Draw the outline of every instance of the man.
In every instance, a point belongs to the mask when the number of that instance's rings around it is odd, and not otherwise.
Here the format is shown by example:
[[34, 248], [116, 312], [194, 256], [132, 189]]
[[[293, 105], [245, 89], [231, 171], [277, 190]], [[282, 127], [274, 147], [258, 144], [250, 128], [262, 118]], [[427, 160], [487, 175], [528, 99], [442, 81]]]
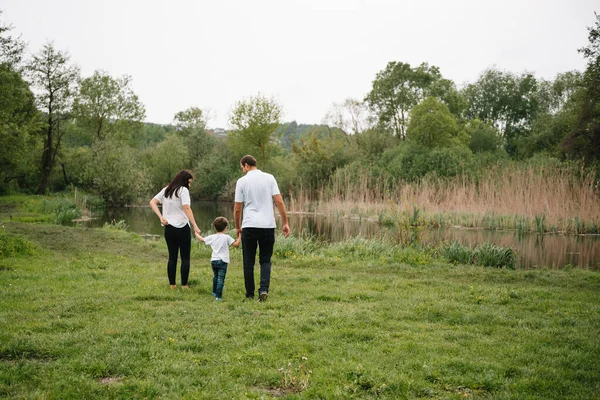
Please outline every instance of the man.
[[240, 161], [240, 165], [245, 176], [239, 179], [236, 184], [234, 212], [234, 218], [237, 232], [242, 234], [243, 265], [246, 294], [246, 298], [253, 299], [255, 291], [254, 269], [257, 246], [259, 251], [260, 276], [259, 301], [263, 302], [267, 300], [270, 282], [271, 266], [271, 258], [275, 241], [275, 231], [276, 225], [274, 213], [273, 200], [277, 206], [283, 222], [282, 230], [284, 237], [288, 237], [290, 232], [286, 209], [276, 181], [273, 175], [263, 172], [257, 168], [257, 161], [252, 155], [245, 155]]

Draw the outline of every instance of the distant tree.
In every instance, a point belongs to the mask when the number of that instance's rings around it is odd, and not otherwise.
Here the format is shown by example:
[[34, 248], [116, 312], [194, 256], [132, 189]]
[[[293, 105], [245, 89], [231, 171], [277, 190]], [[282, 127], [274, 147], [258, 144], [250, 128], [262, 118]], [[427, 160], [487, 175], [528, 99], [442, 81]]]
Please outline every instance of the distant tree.
[[276, 143], [273, 139], [274, 134], [277, 132], [282, 114], [282, 108], [274, 99], [265, 97], [260, 94], [242, 101], [237, 102], [229, 116], [229, 123], [231, 130], [228, 139], [228, 146], [232, 149], [239, 155], [248, 154], [252, 154], [256, 156], [259, 162], [263, 163], [267, 161], [271, 152], [276, 148]]
[[[9, 64], [12, 68], [20, 73], [21, 65], [26, 45], [23, 41], [10, 35], [12, 27], [0, 21], [0, 64]], [[3, 11], [0, 9], [0, 18]]]
[[45, 126], [43, 130], [44, 141], [41, 164], [41, 177], [38, 187], [38, 194], [46, 191], [49, 178], [52, 172], [61, 143], [62, 137], [65, 131], [63, 125], [71, 115], [74, 89], [79, 73], [79, 67], [69, 64], [69, 57], [66, 53], [56, 50], [52, 43], [47, 43], [39, 53], [33, 55], [27, 67], [31, 79], [35, 90], [37, 105], [43, 111], [45, 118]]
[[188, 151], [187, 165], [193, 166], [205, 156], [211, 153], [215, 145], [215, 141], [214, 137], [208, 136], [206, 129], [207, 123], [207, 117], [205, 113], [202, 109], [195, 107], [191, 107], [183, 111], [177, 113], [174, 117], [175, 133], [182, 138]]
[[102, 71], [95, 71], [93, 76], [80, 80], [79, 85], [79, 91], [74, 101], [73, 110], [74, 115], [79, 121], [88, 126], [93, 130], [96, 140], [104, 140], [108, 135], [113, 136], [118, 134], [122, 136], [131, 136], [131, 130], [142, 130], [142, 121], [145, 116], [145, 110], [138, 97], [130, 87], [131, 78], [127, 76], [119, 78], [114, 78]]
[[365, 99], [371, 109], [376, 115], [382, 127], [390, 128], [398, 137], [405, 139], [410, 109], [430, 94], [429, 90], [435, 82], [441, 79], [440, 68], [423, 63], [417, 67], [413, 68], [407, 63], [395, 62], [389, 62], [384, 70], [379, 72], [374, 80], [372, 89]]
[[428, 148], [445, 147], [450, 147], [456, 145], [466, 144], [467, 140], [463, 132], [460, 128], [455, 118], [446, 105], [434, 97], [428, 97], [410, 111], [410, 122], [407, 132], [407, 137], [409, 141]]
[[535, 77], [529, 73], [518, 75], [493, 69], [488, 69], [482, 73], [477, 82], [468, 85], [464, 90], [464, 94], [468, 101], [467, 118], [480, 120], [492, 124], [502, 133], [507, 152], [513, 156], [517, 155], [516, 143], [519, 138], [527, 135], [530, 131], [534, 120], [537, 114], [541, 109], [541, 102], [539, 96], [538, 83]]
[[23, 161], [25, 154], [30, 152], [34, 148], [35, 134], [41, 127], [41, 117], [35, 106], [34, 97], [28, 85], [23, 79], [20, 73], [13, 69], [9, 63], [0, 63], [0, 143], [3, 143], [0, 147], [0, 192], [10, 180], [19, 179], [18, 166]]
[[362, 132], [370, 126], [370, 118], [368, 108], [364, 102], [352, 98], [348, 98], [341, 103], [334, 103], [324, 118], [324, 123], [338, 128], [348, 134], [356, 134]]
[[588, 37], [589, 42], [588, 46], [579, 50], [587, 60], [587, 66], [585, 71], [583, 80], [584, 86], [584, 94], [578, 120], [575, 127], [562, 144], [563, 149], [571, 156], [584, 159], [588, 162], [600, 160], [600, 14], [595, 14], [596, 20], [594, 26], [588, 28], [589, 32]]
[[502, 138], [496, 128], [489, 124], [477, 119], [475, 119], [468, 122], [465, 129], [470, 138], [469, 147], [473, 153], [483, 153], [488, 152], [493, 153], [502, 149]]
[[145, 162], [152, 190], [156, 192], [168, 184], [171, 179], [182, 169], [189, 168], [188, 159], [189, 153], [184, 142], [184, 139], [173, 133], [171, 133], [166, 136], [165, 140], [152, 147], [145, 150], [144, 155]]

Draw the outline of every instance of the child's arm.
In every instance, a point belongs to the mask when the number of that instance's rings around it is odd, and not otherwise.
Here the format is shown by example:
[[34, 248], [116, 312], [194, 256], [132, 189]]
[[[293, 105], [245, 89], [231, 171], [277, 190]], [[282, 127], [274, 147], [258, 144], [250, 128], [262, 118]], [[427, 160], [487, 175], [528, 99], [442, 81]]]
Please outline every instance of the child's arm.
[[198, 240], [202, 242], [204, 242], [204, 238], [199, 234], [196, 233], [195, 235]]
[[232, 244], [232, 246], [237, 248], [240, 244], [241, 238], [241, 232], [238, 232], [237, 234], [237, 238]]

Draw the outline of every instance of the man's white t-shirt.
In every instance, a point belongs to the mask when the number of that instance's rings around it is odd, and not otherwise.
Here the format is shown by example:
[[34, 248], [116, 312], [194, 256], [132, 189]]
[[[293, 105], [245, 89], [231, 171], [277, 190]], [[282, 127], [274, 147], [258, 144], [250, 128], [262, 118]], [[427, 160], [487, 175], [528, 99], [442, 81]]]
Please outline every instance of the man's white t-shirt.
[[230, 263], [229, 250], [229, 246], [235, 241], [232, 237], [227, 234], [221, 233], [210, 235], [204, 238], [204, 242], [208, 245], [210, 245], [212, 249], [211, 261], [217, 260], [221, 260], [226, 263]]
[[191, 205], [189, 191], [187, 188], [182, 186], [169, 198], [165, 197], [166, 186], [153, 198], [158, 200], [162, 205], [162, 215], [167, 220], [169, 225], [180, 229], [190, 222], [184, 212], [183, 205]]
[[275, 179], [271, 174], [265, 173], [258, 169], [254, 169], [247, 172], [245, 176], [241, 178], [237, 181], [235, 195], [235, 202], [244, 203], [243, 212], [242, 228], [275, 228], [276, 224], [274, 215], [273, 196], [280, 194], [279, 188]]

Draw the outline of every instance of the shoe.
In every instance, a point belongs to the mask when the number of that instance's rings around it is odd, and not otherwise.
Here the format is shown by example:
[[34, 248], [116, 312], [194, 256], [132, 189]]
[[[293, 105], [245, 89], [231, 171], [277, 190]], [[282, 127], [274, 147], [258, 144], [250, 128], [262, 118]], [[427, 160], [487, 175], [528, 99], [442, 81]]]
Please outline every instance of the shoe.
[[268, 296], [268, 292], [261, 292], [259, 296], [258, 302], [259, 300], [259, 302], [263, 302], [267, 301]]
[[223, 298], [219, 297], [215, 297], [215, 301], [223, 301]]

